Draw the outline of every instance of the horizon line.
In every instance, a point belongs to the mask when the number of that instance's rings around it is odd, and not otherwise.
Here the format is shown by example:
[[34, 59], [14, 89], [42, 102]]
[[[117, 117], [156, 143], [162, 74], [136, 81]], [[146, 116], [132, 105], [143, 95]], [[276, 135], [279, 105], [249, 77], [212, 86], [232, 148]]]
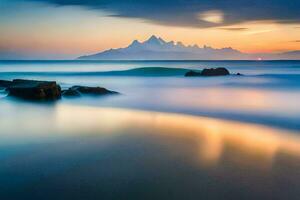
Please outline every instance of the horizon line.
[[300, 59], [266, 59], [262, 60], [254, 59], [210, 59], [207, 60], [203, 59], [187, 59], [189, 60], [181, 59], [169, 59], [171, 60], [165, 59], [139, 59], [0, 59], [0, 62], [22, 61], [32, 62], [33, 61], [38, 61], [67, 62], [99, 62], [116, 62], [120, 61], [124, 62], [198, 62], [200, 61], [205, 62], [224, 61], [253, 61], [257, 62], [272, 61], [300, 61]]

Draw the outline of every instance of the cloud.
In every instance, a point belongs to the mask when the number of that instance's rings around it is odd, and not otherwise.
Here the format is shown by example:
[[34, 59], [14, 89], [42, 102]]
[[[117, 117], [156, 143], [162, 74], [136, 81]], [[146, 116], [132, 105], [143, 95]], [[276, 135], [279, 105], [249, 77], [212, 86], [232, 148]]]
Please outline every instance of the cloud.
[[201, 12], [199, 13], [198, 18], [199, 20], [206, 21], [212, 23], [218, 24], [223, 22], [224, 20], [224, 13], [223, 13], [220, 11], [216, 10], [212, 10], [212, 11]]
[[274, 30], [268, 29], [266, 30], [260, 30], [248, 31], [244, 34], [248, 35], [251, 35], [260, 34], [272, 32]]
[[248, 30], [248, 28], [240, 27], [226, 27], [222, 28], [218, 28], [222, 30], [233, 31], [243, 31]]
[[293, 40], [295, 41], [290, 41], [296, 43], [300, 43], [300, 40]]
[[175, 26], [204, 27], [215, 27], [235, 24], [248, 21], [271, 20], [280, 23], [300, 23], [300, 11], [299, 13], [300, 4], [300, 0], [237, 0], [171, 0], [90, 0], [21, 0], [24, 1], [35, 1], [40, 2], [42, 1], [54, 4], [60, 6], [75, 5], [85, 7], [91, 9], [95, 9], [104, 10], [113, 13], [113, 16], [131, 18], [138, 18], [146, 20], [153, 23]]

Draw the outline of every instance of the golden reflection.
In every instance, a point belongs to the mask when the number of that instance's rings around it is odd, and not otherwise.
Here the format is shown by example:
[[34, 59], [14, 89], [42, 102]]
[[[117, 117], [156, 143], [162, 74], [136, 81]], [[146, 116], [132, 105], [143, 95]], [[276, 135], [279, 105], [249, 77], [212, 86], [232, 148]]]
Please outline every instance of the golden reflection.
[[275, 161], [277, 156], [282, 154], [296, 158], [300, 158], [300, 137], [294, 132], [270, 128], [268, 127], [237, 122], [185, 115], [130, 110], [109, 108], [96, 108], [69, 106], [63, 105], [56, 108], [56, 122], [57, 128], [67, 131], [71, 134], [93, 133], [98, 134], [110, 134], [108, 135], [131, 133], [158, 135], [160, 137], [178, 138], [182, 141], [189, 141], [189, 144], [196, 145], [196, 151], [194, 157], [203, 164], [208, 164], [213, 165], [221, 162], [224, 157], [238, 164], [255, 164], [262, 167], [270, 167]]
[[[232, 110], [230, 111], [241, 110], [251, 112], [255, 110], [267, 111], [281, 113], [279, 114], [283, 115], [281, 108], [284, 107], [285, 111], [289, 111], [289, 114], [295, 113], [296, 114], [300, 112], [300, 107], [298, 110], [298, 102], [292, 101], [292, 100], [286, 105], [286, 98], [282, 98], [282, 90], [280, 95], [278, 92], [264, 90], [250, 89], [225, 88], [213, 87], [208, 88], [194, 88], [176, 89], [176, 98], [174, 98], [174, 92], [172, 91], [164, 93], [164, 98], [174, 106], [185, 105], [190, 108], [197, 108], [201, 107], [208, 108], [212, 108], [218, 110]], [[291, 99], [296, 99], [300, 98], [300, 95], [295, 93]], [[188, 96], [190, 98], [185, 98]]]

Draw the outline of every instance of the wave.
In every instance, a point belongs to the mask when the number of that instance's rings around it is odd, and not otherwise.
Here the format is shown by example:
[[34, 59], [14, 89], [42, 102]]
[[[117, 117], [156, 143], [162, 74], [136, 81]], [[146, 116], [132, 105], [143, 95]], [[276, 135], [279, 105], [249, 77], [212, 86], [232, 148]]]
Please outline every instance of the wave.
[[[0, 72], [0, 75], [24, 75], [55, 76], [183, 76], [186, 72], [190, 70], [190, 69], [180, 68], [176, 68], [154, 67], [145, 67], [143, 68], [136, 68], [127, 70], [109, 71], [98, 71], [84, 72], [76, 71], [78, 72], [70, 71], [64, 71], [56, 72], [58, 71], [53, 72], [49, 71], [43, 72], [45, 71], [34, 71], [30, 72], [26, 71], [10, 72]], [[196, 71], [198, 70], [193, 70]]]

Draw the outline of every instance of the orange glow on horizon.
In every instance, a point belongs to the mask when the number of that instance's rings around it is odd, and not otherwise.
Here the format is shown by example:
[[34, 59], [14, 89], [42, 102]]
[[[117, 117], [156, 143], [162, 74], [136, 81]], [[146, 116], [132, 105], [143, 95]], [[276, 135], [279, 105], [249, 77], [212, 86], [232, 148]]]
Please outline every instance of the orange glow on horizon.
[[[110, 17], [103, 15], [98, 15], [89, 11], [83, 11], [77, 12], [76, 8], [69, 8], [70, 18], [59, 18], [62, 14], [63, 17], [65, 12], [64, 8], [59, 8], [50, 19], [46, 18], [43, 23], [42, 22], [27, 25], [23, 23], [6, 25], [1, 31], [0, 40], [0, 45], [1, 49], [6, 49], [19, 50], [25, 52], [29, 52], [59, 53], [73, 55], [81, 55], [90, 54], [114, 48], [126, 47], [134, 40], [144, 41], [152, 35], [156, 35], [168, 41], [180, 41], [187, 45], [192, 45], [196, 44], [201, 47], [205, 45], [217, 48], [231, 47], [245, 53], [264, 53], [290, 51], [300, 49], [300, 43], [295, 41], [299, 41], [300, 29], [297, 29], [295, 24], [280, 24], [270, 21], [241, 23], [233, 26], [205, 28], [166, 26], [154, 24], [140, 19], [131, 19]], [[222, 13], [215, 11], [202, 16], [205, 19], [217, 22], [222, 20]], [[74, 19], [70, 17], [73, 15], [81, 15]]]

